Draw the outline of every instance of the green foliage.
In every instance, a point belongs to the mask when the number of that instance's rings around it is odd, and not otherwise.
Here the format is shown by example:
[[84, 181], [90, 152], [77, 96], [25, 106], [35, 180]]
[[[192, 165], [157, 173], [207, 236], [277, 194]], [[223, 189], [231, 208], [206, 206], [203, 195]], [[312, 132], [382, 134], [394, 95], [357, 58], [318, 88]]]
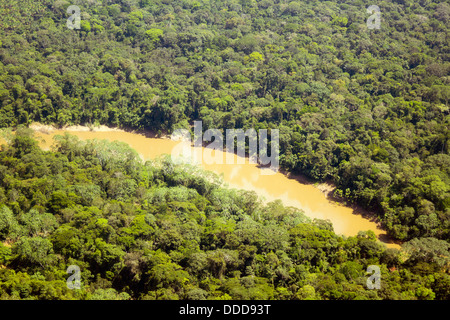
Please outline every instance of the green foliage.
[[[449, 249], [447, 241], [430, 238], [414, 239], [404, 245], [402, 250], [388, 249], [378, 242], [372, 231], [362, 231], [355, 237], [344, 238], [335, 234], [329, 222], [309, 219], [296, 209], [284, 207], [279, 200], [264, 205], [254, 193], [225, 189], [217, 178], [188, 165], [174, 166], [167, 157], [144, 163], [134, 158], [135, 154], [117, 143], [82, 141], [68, 135], [56, 140], [55, 151], [27, 150], [30, 144], [10, 145], [0, 151], [0, 165], [6, 168], [11, 178], [0, 180], [0, 186], [7, 194], [16, 189], [15, 199], [8, 199], [0, 208], [0, 230], [4, 244], [0, 242], [0, 297], [7, 299], [92, 299], [97, 300], [160, 299], [446, 299], [450, 293], [448, 274]], [[135, 185], [146, 185], [143, 196], [127, 191], [120, 199], [109, 191], [110, 181], [118, 180], [117, 169], [124, 176], [119, 179], [133, 181]], [[382, 271], [382, 290], [370, 291], [365, 286], [365, 269], [372, 264], [379, 265]], [[29, 163], [29, 170], [38, 172], [46, 168], [59, 168], [38, 179], [45, 179], [45, 185], [37, 183], [30, 184], [27, 172], [21, 169], [26, 157], [42, 157], [42, 161]], [[79, 290], [68, 290], [66, 268], [70, 265], [79, 265], [83, 287]], [[124, 151], [133, 170], [126, 171], [113, 155], [118, 148]], [[39, 189], [39, 206], [16, 200], [35, 194]], [[12, 153], [22, 158], [13, 158]]]
[[0, 236], [2, 240], [9, 238], [16, 238], [19, 236], [20, 232], [20, 227], [15, 216], [13, 214], [11, 210], [7, 207], [3, 205], [0, 208]]
[[408, 260], [412, 262], [421, 262], [434, 263], [441, 268], [450, 265], [450, 245], [447, 241], [440, 240], [433, 238], [422, 238], [420, 239], [414, 239], [408, 242], [403, 245], [404, 249], [408, 254], [409, 256]]
[[27, 213], [20, 215], [20, 221], [24, 226], [25, 231], [28, 235], [33, 236], [43, 235], [45, 236], [53, 232], [59, 224], [58, 223], [54, 215], [47, 213], [39, 213], [36, 209], [32, 209]]
[[157, 43], [160, 39], [163, 34], [163, 30], [155, 28], [154, 28], [147, 30], [145, 33], [146, 35], [153, 44]]
[[[102, 124], [127, 128], [169, 132], [177, 128], [188, 128], [192, 120], [202, 120], [205, 128], [280, 128], [281, 165], [290, 171], [297, 171], [317, 180], [331, 179], [339, 187], [335, 194], [375, 211], [392, 237], [404, 241], [419, 237], [449, 238], [448, 207], [450, 202], [448, 165], [449, 153], [449, 93], [448, 76], [450, 65], [446, 58], [448, 47], [444, 36], [448, 31], [448, 4], [437, 1], [420, 1], [412, 6], [396, 2], [385, 2], [382, 9], [382, 29], [367, 30], [367, 2], [318, 1], [253, 1], [240, 4], [219, 0], [213, 5], [179, 0], [164, 2], [135, 1], [133, 5], [117, 0], [82, 5], [81, 30], [69, 30], [64, 22], [66, 3], [43, 0], [24, 4], [14, 0], [0, 6], [0, 71], [0, 127], [10, 127], [35, 121], [57, 125], [76, 124]], [[110, 181], [109, 193], [119, 201], [131, 196], [136, 189], [131, 180]], [[98, 199], [97, 191], [77, 190], [89, 194], [85, 201]], [[14, 142], [17, 146], [30, 143], [29, 137], [23, 136]], [[425, 200], [433, 204], [425, 215], [421, 210]], [[99, 151], [99, 164], [104, 165], [103, 151]], [[29, 145], [23, 152], [28, 152], [36, 146]]]
[[125, 292], [118, 293], [115, 289], [111, 288], [105, 289], [99, 288], [101, 289], [98, 289], [90, 295], [89, 300], [129, 300], [130, 296]]
[[10, 260], [11, 256], [11, 248], [10, 248], [6, 246], [2, 243], [0, 243], [0, 264], [4, 264]]
[[[366, 30], [366, 1], [333, 1], [215, 1], [211, 5], [198, 1], [123, 1], [83, 2], [81, 31], [66, 28], [66, 2], [45, 0], [23, 2], [12, 0], [0, 4], [0, 128], [17, 128], [7, 147], [0, 149], [0, 241], [0, 298], [9, 299], [333, 299], [449, 299], [448, 255], [450, 190], [448, 51], [448, 5], [440, 1], [419, 1], [407, 6], [402, 2], [383, 2], [382, 30]], [[310, 221], [303, 214], [274, 203], [264, 205], [252, 194], [223, 189], [219, 178], [188, 166], [176, 166], [165, 158], [143, 165], [136, 153], [124, 144], [99, 141], [82, 142], [68, 135], [57, 138], [55, 152], [40, 151], [31, 131], [21, 126], [36, 121], [48, 124], [97, 124], [165, 132], [188, 127], [192, 120], [202, 120], [205, 128], [280, 128], [281, 166], [319, 180], [329, 179], [337, 185], [336, 195], [375, 211], [392, 237], [407, 242], [400, 252], [384, 249], [368, 231], [347, 239], [337, 236], [326, 221]], [[70, 292], [65, 286], [65, 269], [70, 263], [82, 265], [84, 289]], [[364, 271], [369, 264], [382, 265], [383, 290], [369, 291], [364, 286]]]
[[81, 30], [85, 31], [86, 32], [90, 32], [92, 27], [91, 26], [90, 22], [85, 20], [81, 20], [80, 24]]
[[13, 258], [18, 261], [20, 265], [27, 266], [37, 266], [44, 267], [50, 264], [53, 260], [54, 256], [52, 255], [53, 251], [52, 243], [48, 239], [37, 236], [35, 237], [22, 237], [16, 242], [12, 248], [12, 253], [15, 257]]

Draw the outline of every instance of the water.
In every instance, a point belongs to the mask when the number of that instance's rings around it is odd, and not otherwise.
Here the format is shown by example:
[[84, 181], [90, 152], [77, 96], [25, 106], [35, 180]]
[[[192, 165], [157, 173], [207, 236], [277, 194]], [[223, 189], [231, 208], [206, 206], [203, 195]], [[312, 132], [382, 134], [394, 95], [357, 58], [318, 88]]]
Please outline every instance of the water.
[[[245, 164], [225, 164], [213, 164], [201, 163], [204, 168], [223, 176], [224, 180], [230, 187], [254, 191], [268, 202], [279, 199], [287, 206], [292, 206], [302, 209], [309, 218], [329, 219], [333, 224], [334, 232], [348, 236], [355, 236], [359, 231], [373, 230], [379, 239], [389, 247], [399, 248], [399, 245], [391, 242], [385, 231], [380, 228], [376, 222], [364, 217], [360, 213], [361, 209], [349, 207], [331, 200], [318, 188], [300, 176], [288, 176], [279, 172], [272, 175], [261, 175], [261, 169], [255, 164], [250, 164], [246, 158]], [[117, 140], [128, 144], [139, 153], [144, 160], [153, 159], [163, 154], [171, 154], [173, 149], [179, 142], [166, 139], [148, 137], [142, 134], [113, 130], [95, 131], [81, 130], [77, 129], [68, 131], [60, 130], [52, 130], [48, 132], [36, 132], [36, 136], [40, 141], [41, 148], [49, 149], [53, 142], [53, 136], [67, 132], [83, 140], [92, 139], [104, 139], [112, 141]], [[219, 152], [222, 157], [227, 153]], [[206, 150], [203, 148], [196, 148], [196, 150]], [[238, 157], [233, 155], [236, 160]]]

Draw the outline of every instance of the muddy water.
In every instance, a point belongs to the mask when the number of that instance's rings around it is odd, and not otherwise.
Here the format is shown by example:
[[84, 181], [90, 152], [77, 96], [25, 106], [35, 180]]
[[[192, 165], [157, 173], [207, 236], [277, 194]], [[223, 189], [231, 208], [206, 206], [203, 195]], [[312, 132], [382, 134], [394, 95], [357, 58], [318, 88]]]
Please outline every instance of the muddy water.
[[[248, 158], [245, 164], [225, 164], [207, 164], [203, 162], [204, 168], [223, 176], [224, 180], [230, 187], [254, 191], [268, 202], [278, 199], [282, 200], [285, 205], [301, 208], [309, 218], [329, 219], [333, 224], [335, 233], [353, 237], [361, 230], [373, 230], [379, 239], [389, 247], [399, 248], [398, 244], [391, 243], [388, 239], [385, 231], [379, 228], [376, 222], [371, 221], [356, 213], [355, 209], [334, 202], [327, 198], [324, 193], [312, 184], [299, 181], [296, 177], [289, 177], [281, 173], [277, 173], [270, 175], [262, 175], [261, 170], [257, 165], [248, 163]], [[145, 160], [154, 158], [163, 154], [171, 154], [175, 147], [181, 143], [170, 139], [150, 138], [140, 134], [120, 131], [99, 132], [95, 131], [70, 131], [69, 133], [77, 136], [81, 139], [104, 139], [112, 141], [116, 140], [127, 143], [141, 155]], [[43, 139], [41, 146], [48, 149], [52, 144], [54, 135], [63, 134], [68, 131], [54, 130], [49, 133], [36, 132], [37, 138]], [[223, 157], [225, 153], [218, 152]], [[204, 150], [202, 147], [195, 150]]]

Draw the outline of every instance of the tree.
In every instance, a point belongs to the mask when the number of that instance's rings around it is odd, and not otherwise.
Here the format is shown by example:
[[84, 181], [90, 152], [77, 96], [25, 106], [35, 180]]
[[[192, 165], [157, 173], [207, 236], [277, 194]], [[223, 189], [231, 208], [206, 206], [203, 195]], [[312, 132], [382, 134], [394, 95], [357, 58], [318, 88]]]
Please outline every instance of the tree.
[[4, 205], [3, 204], [0, 208], [0, 238], [5, 239], [9, 238], [14, 239], [18, 237], [21, 233], [21, 229], [18, 223], [16, 218], [8, 207]]
[[441, 268], [448, 265], [450, 261], [450, 244], [445, 241], [430, 237], [424, 238], [416, 238], [409, 241], [402, 245], [402, 247], [409, 255], [408, 261], [411, 263], [416, 263], [420, 261], [437, 264]]
[[125, 292], [118, 293], [115, 289], [111, 288], [105, 289], [102, 288], [95, 290], [93, 294], [89, 296], [89, 300], [130, 300], [130, 297], [131, 298], [129, 294]]
[[33, 137], [33, 131], [27, 128], [21, 127], [16, 131], [11, 144], [11, 148], [9, 149], [14, 157], [20, 158], [24, 155], [34, 152], [39, 152], [37, 141]]
[[53, 249], [52, 243], [48, 239], [41, 237], [22, 237], [13, 245], [12, 249], [13, 259], [19, 263], [23, 267], [31, 266], [34, 267], [39, 266], [44, 268], [51, 264], [54, 260]]
[[147, 37], [151, 43], [152, 47], [155, 47], [157, 43], [161, 40], [161, 38], [163, 35], [163, 30], [155, 28], [154, 28], [147, 30], [145, 33]]
[[286, 9], [286, 12], [294, 16], [299, 14], [301, 11], [301, 4], [299, 2], [293, 1], [291, 3], [290, 1]]
[[49, 208], [55, 213], [60, 213], [61, 210], [70, 206], [73, 205], [73, 201], [67, 196], [66, 192], [62, 191], [56, 191], [52, 193], [51, 198], [49, 202]]
[[6, 264], [11, 257], [11, 248], [7, 246], [0, 242], [0, 264], [2, 265]]
[[300, 300], [317, 300], [316, 292], [313, 286], [309, 285], [305, 285], [299, 289], [296, 294], [296, 298]]
[[244, 61], [249, 62], [258, 62], [263, 61], [263, 55], [261, 53], [254, 51], [256, 52], [253, 52], [249, 55], [244, 58]]
[[47, 213], [39, 213], [37, 210], [33, 209], [27, 213], [20, 216], [20, 220], [22, 224], [24, 224], [25, 229], [29, 236], [36, 236], [40, 235], [45, 237], [51, 233], [58, 227], [58, 223], [54, 215]]
[[202, 289], [198, 288], [194, 288], [194, 289], [189, 290], [186, 295], [186, 299], [189, 300], [206, 300], [208, 296], [208, 292]]
[[53, 232], [50, 238], [55, 252], [62, 255], [66, 257], [79, 258], [84, 254], [83, 249], [83, 243], [80, 237], [80, 232], [75, 228], [67, 225], [63, 225]]
[[85, 20], [81, 20], [80, 23], [81, 30], [88, 33], [89, 32], [91, 31], [91, 25], [89, 21]]
[[345, 276], [347, 280], [352, 281], [354, 281], [358, 279], [362, 274], [363, 266], [357, 262], [349, 261], [340, 266], [340, 272]]

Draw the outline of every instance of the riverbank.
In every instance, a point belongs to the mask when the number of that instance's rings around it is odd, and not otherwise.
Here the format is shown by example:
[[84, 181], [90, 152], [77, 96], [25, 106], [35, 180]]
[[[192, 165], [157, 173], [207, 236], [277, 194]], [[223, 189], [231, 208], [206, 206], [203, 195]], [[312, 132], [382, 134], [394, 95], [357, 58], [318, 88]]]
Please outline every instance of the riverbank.
[[158, 134], [152, 131], [148, 130], [144, 130], [128, 129], [112, 127], [107, 126], [103, 125], [88, 125], [90, 126], [82, 125], [74, 125], [58, 127], [51, 125], [42, 124], [37, 122], [34, 122], [29, 125], [29, 128], [34, 130], [34, 131], [46, 134], [50, 134], [56, 131], [81, 132], [126, 132], [130, 133], [143, 135], [149, 138], [153, 138], [170, 139], [170, 136], [166, 133]]
[[112, 128], [104, 125], [94, 126], [87, 126], [77, 125], [65, 126], [58, 128], [52, 125], [48, 125], [35, 122], [31, 123], [28, 128], [35, 130], [33, 131], [46, 134], [50, 134], [56, 131], [60, 130], [72, 132], [125, 132], [125, 130], [116, 128]]
[[[348, 236], [354, 236], [360, 231], [373, 230], [378, 238], [389, 247], [401, 247], [388, 238], [386, 232], [382, 230], [375, 214], [366, 212], [356, 206], [348, 206], [345, 202], [332, 197], [334, 186], [329, 183], [318, 184], [301, 175], [281, 171], [273, 175], [263, 176], [258, 165], [246, 163], [232, 165], [202, 164], [203, 168], [221, 175], [225, 183], [232, 188], [254, 191], [258, 196], [266, 201], [281, 200], [284, 205], [298, 208], [302, 210], [311, 218], [330, 220], [336, 233]], [[69, 126], [62, 128], [35, 123], [30, 126], [36, 133], [37, 138], [39, 138], [41, 147], [48, 150], [53, 142], [53, 137], [58, 134], [71, 133], [83, 140], [94, 139], [105, 139], [111, 141], [115, 140], [125, 142], [138, 152], [143, 160], [153, 159], [163, 154], [171, 154], [173, 148], [180, 143], [165, 136], [155, 138], [155, 133], [112, 128], [105, 126], [90, 127], [86, 126]], [[225, 152], [220, 152], [225, 156]]]

